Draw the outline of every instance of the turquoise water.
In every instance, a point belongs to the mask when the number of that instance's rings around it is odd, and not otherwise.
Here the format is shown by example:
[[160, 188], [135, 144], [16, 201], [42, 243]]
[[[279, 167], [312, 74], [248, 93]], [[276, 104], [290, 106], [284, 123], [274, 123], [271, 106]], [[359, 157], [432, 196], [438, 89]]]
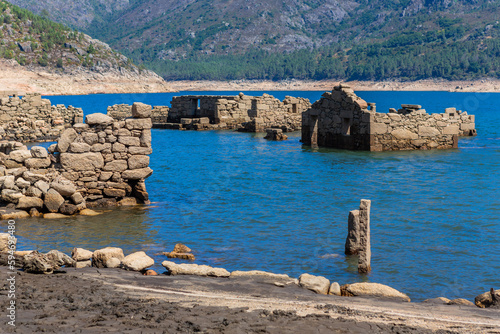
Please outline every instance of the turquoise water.
[[[64, 221], [29, 220], [18, 224], [19, 248], [46, 251], [56, 248], [68, 252], [75, 246], [93, 249], [111, 245], [123, 247], [126, 253], [142, 249], [150, 254], [171, 250], [178, 241], [194, 249], [197, 263], [224, 267], [230, 270], [258, 269], [297, 276], [304, 272], [321, 275], [341, 284], [359, 281], [369, 281], [387, 284], [408, 294], [415, 301], [440, 296], [471, 299], [492, 287], [499, 288], [500, 256], [500, 183], [500, 94], [425, 92], [358, 92], [368, 102], [377, 102], [377, 111], [384, 112], [403, 103], [419, 103], [430, 112], [442, 112], [445, 107], [457, 107], [476, 115], [477, 137], [460, 139], [459, 149], [421, 152], [355, 152], [327, 149], [313, 150], [301, 146], [299, 133], [292, 133], [288, 141], [272, 142], [264, 140], [263, 135], [222, 131], [200, 132], [153, 130], [152, 176], [146, 181], [153, 205], [144, 209], [114, 210], [97, 217], [80, 217]], [[372, 273], [366, 277], [357, 273], [356, 260], [343, 255], [349, 210], [357, 209], [361, 198], [372, 199]], [[82, 107], [85, 113], [105, 112], [107, 105], [139, 101], [155, 105], [168, 105], [172, 96], [185, 93], [165, 94], [129, 94], [49, 97], [52, 102]], [[268, 92], [281, 99], [288, 95], [318, 99], [323, 92]], [[203, 92], [203, 94], [236, 94], [240, 92]], [[160, 255], [154, 255], [157, 264], [166, 259]], [[248, 92], [249, 95], [259, 95], [263, 92]]]

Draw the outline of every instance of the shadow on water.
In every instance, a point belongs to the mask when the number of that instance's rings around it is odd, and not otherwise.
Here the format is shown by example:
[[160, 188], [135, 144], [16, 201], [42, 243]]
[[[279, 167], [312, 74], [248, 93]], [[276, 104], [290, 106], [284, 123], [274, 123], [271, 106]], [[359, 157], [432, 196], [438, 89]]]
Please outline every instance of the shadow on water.
[[16, 225], [16, 236], [19, 241], [20, 250], [36, 250], [44, 252], [55, 249], [68, 253], [76, 246], [91, 249], [97, 249], [112, 246], [122, 247], [126, 253], [147, 249], [154, 241], [156, 233], [148, 222], [149, 208], [145, 207], [137, 208], [120, 208], [109, 210], [98, 216], [77, 216], [66, 219], [57, 219], [51, 220], [38, 218], [34, 218], [18, 221]]

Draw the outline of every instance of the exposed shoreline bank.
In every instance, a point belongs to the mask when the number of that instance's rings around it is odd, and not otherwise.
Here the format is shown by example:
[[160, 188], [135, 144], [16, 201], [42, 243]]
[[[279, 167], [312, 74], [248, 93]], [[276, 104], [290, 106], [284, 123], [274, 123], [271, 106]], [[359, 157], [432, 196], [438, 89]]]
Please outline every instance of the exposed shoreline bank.
[[[334, 86], [338, 85], [341, 81], [331, 80], [314, 81], [298, 80], [272, 81], [254, 80], [236, 80], [232, 81], [170, 81], [169, 84], [175, 91], [233, 91], [237, 90], [248, 91], [330, 91]], [[461, 92], [500, 92], [500, 80], [496, 79], [488, 79], [473, 81], [451, 81], [435, 79], [422, 80], [409, 82], [387, 81], [378, 82], [372, 81], [358, 81], [344, 82], [349, 85], [356, 91], [438, 91]]]
[[[430, 303], [407, 303], [381, 299], [331, 296], [320, 295], [292, 284], [281, 286], [275, 284], [276, 279], [263, 276], [220, 278], [192, 276], [144, 276], [139, 273], [113, 269], [85, 268], [81, 269], [65, 268], [63, 273], [51, 275], [37, 275], [20, 272], [16, 275], [17, 333], [29, 333], [41, 328], [51, 332], [108, 331], [155, 333], [162, 330], [168, 332], [191, 331], [232, 333], [238, 331], [253, 333], [265, 331], [271, 333], [306, 332], [312, 328], [322, 328], [328, 332], [365, 333], [430, 333], [440, 330], [447, 330], [453, 333], [486, 333], [494, 329], [500, 329], [498, 310], [482, 309], [456, 305], [442, 305]], [[8, 268], [0, 267], [4, 277]]]

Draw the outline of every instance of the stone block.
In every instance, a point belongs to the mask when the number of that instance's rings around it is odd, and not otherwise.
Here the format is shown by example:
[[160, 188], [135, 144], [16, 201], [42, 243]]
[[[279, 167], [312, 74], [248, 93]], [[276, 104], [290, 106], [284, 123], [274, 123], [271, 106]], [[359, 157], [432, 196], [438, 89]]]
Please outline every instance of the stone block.
[[145, 168], [149, 166], [149, 162], [150, 160], [149, 156], [143, 155], [134, 155], [128, 159], [128, 168], [131, 169], [136, 169]]
[[370, 125], [369, 130], [369, 134], [376, 134], [374, 135], [380, 134], [384, 134], [388, 133], [388, 128], [387, 124], [383, 123], [376, 123], [372, 122]]
[[132, 106], [132, 117], [135, 118], [147, 118], [151, 117], [152, 110], [152, 106], [143, 103], [137, 102], [135, 102]]
[[104, 126], [111, 125], [113, 122], [113, 118], [101, 113], [93, 113], [95, 114], [90, 114], [86, 116], [85, 121], [85, 123], [92, 126], [93, 125], [99, 125]]
[[128, 169], [128, 164], [126, 160], [113, 160], [113, 161], [106, 163], [106, 164], [103, 168], [104, 171], [113, 172], [122, 172]]
[[126, 192], [124, 189], [106, 188], [103, 191], [104, 195], [108, 197], [124, 197], [126, 196]]
[[45, 194], [44, 203], [45, 206], [49, 212], [54, 213], [58, 213], [59, 209], [64, 202], [65, 201], [63, 197], [55, 190], [53, 189], [49, 189], [49, 191]]
[[152, 127], [152, 123], [151, 118], [136, 118], [132, 119], [126, 119], [125, 122], [125, 127], [129, 130], [136, 130], [151, 129]]
[[443, 135], [458, 135], [460, 130], [458, 126], [454, 125], [450, 125], [448, 126], [447, 126], [442, 129], [443, 133]]
[[64, 130], [61, 135], [58, 141], [57, 147], [57, 151], [61, 153], [66, 153], [69, 148], [70, 144], [76, 139], [78, 135], [76, 131], [72, 128], [67, 128], [69, 129]]
[[475, 128], [475, 123], [464, 123], [460, 124], [460, 129], [463, 131], [467, 131], [474, 130]]
[[399, 128], [391, 132], [391, 135], [395, 137], [397, 139], [405, 140], [409, 140], [418, 139], [418, 134], [406, 129]]
[[82, 153], [89, 152], [91, 148], [91, 147], [89, 144], [85, 143], [80, 143], [74, 142], [70, 144], [69, 148], [69, 152], [74, 153]]
[[32, 169], [39, 169], [46, 168], [50, 167], [51, 163], [51, 162], [50, 158], [46, 157], [48, 158], [32, 158], [28, 159], [24, 162], [26, 167]]
[[124, 171], [122, 174], [122, 178], [128, 180], [139, 180], [144, 179], [150, 176], [153, 172], [152, 168], [146, 167], [148, 168], [143, 168], [139, 169], [131, 170]]
[[152, 153], [152, 149], [151, 148], [135, 146], [132, 146], [128, 148], [128, 153], [132, 154], [133, 155], [149, 155]]
[[424, 126], [419, 126], [418, 128], [418, 132], [419, 136], [424, 137], [435, 137], [440, 135], [441, 134], [439, 130], [438, 129], [434, 127]]
[[94, 152], [89, 152], [85, 153], [62, 153], [60, 156], [60, 161], [63, 168], [67, 170], [80, 171], [92, 171], [96, 169], [100, 169], [104, 167], [104, 160], [102, 154]]
[[129, 146], [140, 146], [140, 139], [136, 137], [128, 136], [121, 136], [118, 138], [118, 142], [124, 145]]

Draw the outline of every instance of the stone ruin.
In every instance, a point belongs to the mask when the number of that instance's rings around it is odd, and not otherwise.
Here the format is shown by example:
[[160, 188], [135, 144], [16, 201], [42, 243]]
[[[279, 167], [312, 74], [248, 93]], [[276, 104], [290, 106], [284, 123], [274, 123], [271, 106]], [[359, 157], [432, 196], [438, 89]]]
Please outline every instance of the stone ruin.
[[[132, 117], [132, 106], [127, 104], [116, 104], [118, 105], [109, 106], [107, 109], [107, 115], [117, 120], [123, 120]], [[167, 119], [169, 112], [170, 108], [167, 106], [153, 106], [151, 114], [151, 119], [154, 127], [159, 124], [167, 123]]]
[[4, 207], [1, 211], [2, 219], [23, 218], [30, 216], [38, 216], [42, 213], [49, 217], [58, 214], [71, 215], [89, 208], [134, 205], [140, 203], [150, 203], [144, 180], [153, 173], [149, 165], [149, 156], [152, 152], [151, 143], [151, 106], [138, 103], [132, 107], [132, 117], [118, 122], [101, 113], [88, 115], [83, 123], [79, 123], [70, 128], [65, 129], [56, 144], [51, 145], [48, 150], [37, 145], [29, 150], [19, 142], [6, 141], [0, 142], [0, 181], [1, 197]]
[[370, 223], [370, 215], [371, 201], [362, 199], [359, 210], [354, 210], [349, 213], [348, 224], [348, 234], [345, 245], [345, 255], [358, 255], [358, 272], [363, 274], [371, 272], [371, 246]]
[[454, 108], [447, 108], [443, 114], [429, 114], [419, 105], [402, 105], [401, 110], [390, 109], [388, 113], [377, 113], [375, 103], [368, 103], [356, 95], [352, 89], [345, 85], [341, 85], [334, 88], [332, 92], [327, 92], [323, 94], [321, 99], [315, 102], [310, 109], [303, 113], [302, 126], [302, 142], [313, 147], [323, 146], [343, 149], [377, 151], [458, 148], [458, 136], [472, 136], [476, 135], [474, 115], [468, 115], [467, 112], [458, 111]]
[[70, 106], [67, 108], [63, 105], [52, 106], [50, 101], [46, 99], [42, 99], [40, 94], [26, 94], [23, 98], [19, 98], [16, 92], [0, 91], [0, 135], [3, 139], [24, 142], [38, 142], [55, 140], [65, 128], [77, 123], [83, 122], [83, 113], [82, 109]]
[[[278, 128], [286, 132], [300, 130], [302, 119], [301, 113], [309, 108], [311, 104], [308, 99], [287, 96], [283, 102], [267, 94], [260, 97], [247, 96], [241, 93], [237, 96], [210, 96], [198, 95], [173, 97], [170, 108], [165, 106], [155, 106], [153, 110], [153, 127], [158, 128], [185, 130], [211, 130], [234, 129], [246, 132], [263, 132], [269, 128]], [[123, 104], [108, 107], [108, 115], [116, 119], [121, 119], [130, 114], [130, 105]]]

